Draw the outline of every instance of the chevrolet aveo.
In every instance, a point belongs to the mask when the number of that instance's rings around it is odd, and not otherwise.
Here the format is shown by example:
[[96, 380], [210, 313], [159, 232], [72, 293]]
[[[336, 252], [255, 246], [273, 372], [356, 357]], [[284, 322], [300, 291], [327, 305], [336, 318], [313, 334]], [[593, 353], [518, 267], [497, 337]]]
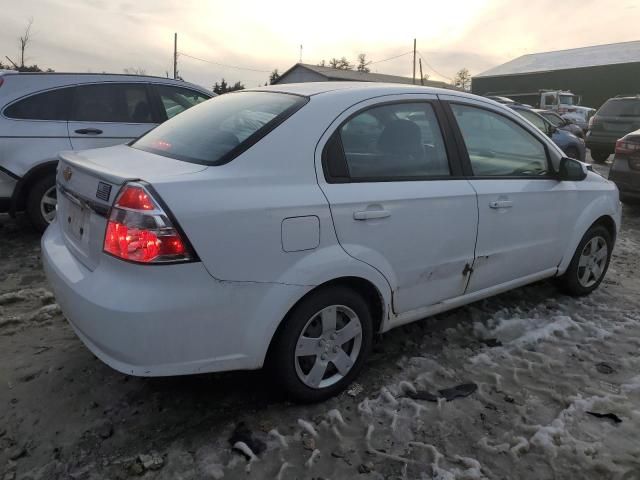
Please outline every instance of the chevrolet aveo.
[[141, 376], [161, 376], [268, 367], [290, 396], [301, 401], [319, 401], [344, 389], [364, 366], [376, 333], [548, 277], [557, 277], [565, 292], [582, 296], [597, 288], [605, 275], [620, 222], [620, 205], [615, 185], [562, 153], [547, 136], [515, 112], [492, 101], [460, 92], [410, 86], [351, 83], [305, 83], [262, 88], [223, 95], [196, 106], [128, 145], [61, 154], [57, 173], [58, 215], [42, 239], [44, 265], [59, 304], [81, 340], [99, 358], [120, 372]]

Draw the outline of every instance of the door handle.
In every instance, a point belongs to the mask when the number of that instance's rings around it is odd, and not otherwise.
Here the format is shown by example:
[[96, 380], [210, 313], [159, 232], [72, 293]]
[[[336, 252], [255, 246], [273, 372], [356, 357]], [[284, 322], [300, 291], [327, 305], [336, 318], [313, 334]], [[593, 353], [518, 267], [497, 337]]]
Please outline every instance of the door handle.
[[513, 202], [508, 200], [501, 200], [499, 201], [493, 201], [489, 203], [489, 207], [493, 209], [511, 208], [513, 206]]
[[390, 216], [391, 215], [389, 211], [382, 209], [372, 210], [358, 211], [354, 212], [353, 217], [356, 221], [357, 220], [382, 219]]
[[103, 133], [103, 131], [99, 129], [93, 128], [85, 128], [81, 129], [75, 130], [75, 133], [85, 135], [98, 135]]

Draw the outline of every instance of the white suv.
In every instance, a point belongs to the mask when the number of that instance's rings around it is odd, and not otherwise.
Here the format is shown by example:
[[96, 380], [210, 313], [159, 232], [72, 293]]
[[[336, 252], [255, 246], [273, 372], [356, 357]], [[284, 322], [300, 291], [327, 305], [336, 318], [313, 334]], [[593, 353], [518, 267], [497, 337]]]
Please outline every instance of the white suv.
[[338, 392], [352, 380], [364, 364], [375, 333], [545, 278], [559, 277], [567, 293], [585, 295], [597, 287], [605, 275], [620, 223], [621, 210], [615, 185], [564, 154], [545, 134], [511, 109], [466, 93], [411, 86], [328, 82], [284, 85], [222, 95], [195, 107], [156, 128], [132, 144], [61, 155], [58, 177], [58, 216], [42, 238], [44, 267], [59, 305], [80, 338], [96, 356], [118, 370], [134, 375], [162, 376], [271, 366], [277, 380], [298, 400], [318, 400]]
[[0, 212], [26, 211], [35, 227], [43, 231], [54, 217], [56, 204], [55, 179], [58, 152], [64, 150], [79, 150], [125, 143], [140, 136], [158, 124], [194, 105], [210, 98], [213, 94], [200, 87], [185, 82], [156, 77], [108, 74], [23, 73], [0, 71]]

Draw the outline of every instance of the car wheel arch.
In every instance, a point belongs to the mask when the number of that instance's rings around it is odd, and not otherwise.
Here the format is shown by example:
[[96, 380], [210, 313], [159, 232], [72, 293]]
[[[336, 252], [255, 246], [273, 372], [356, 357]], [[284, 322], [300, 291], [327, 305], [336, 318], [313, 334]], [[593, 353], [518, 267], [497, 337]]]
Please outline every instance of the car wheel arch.
[[615, 219], [615, 214], [605, 211], [601, 202], [595, 201], [585, 209], [577, 222], [571, 239], [559, 265], [557, 275], [563, 274], [568, 267], [579, 244], [583, 237], [589, 229], [596, 225], [603, 225], [610, 234], [614, 244], [617, 234], [617, 225]]
[[33, 167], [24, 175], [19, 179], [17, 183], [11, 198], [10, 215], [14, 216], [16, 212], [24, 210], [28, 193], [33, 184], [46, 175], [56, 172], [58, 160], [49, 160], [38, 164]]
[[363, 297], [370, 308], [370, 312], [374, 323], [374, 332], [379, 334], [384, 327], [385, 316], [389, 313], [388, 305], [382, 293], [376, 285], [371, 281], [362, 277], [356, 276], [345, 276], [329, 280], [312, 288], [295, 301], [281, 320], [269, 340], [269, 343], [262, 360], [264, 366], [270, 357], [275, 340], [286, 325], [288, 319], [291, 313], [302, 301], [320, 290], [331, 287], [337, 287], [342, 286], [353, 290]]

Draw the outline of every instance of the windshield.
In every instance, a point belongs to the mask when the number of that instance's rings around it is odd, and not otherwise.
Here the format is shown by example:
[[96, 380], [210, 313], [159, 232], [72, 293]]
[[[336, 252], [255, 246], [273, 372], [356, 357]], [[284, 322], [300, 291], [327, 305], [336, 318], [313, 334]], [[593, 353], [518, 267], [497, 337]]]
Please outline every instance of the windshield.
[[631, 117], [640, 116], [640, 99], [610, 99], [603, 105], [597, 113], [600, 115], [612, 116]]
[[572, 95], [565, 95], [561, 94], [560, 96], [559, 94], [560, 104], [567, 105], [574, 105], [574, 96]]
[[543, 118], [537, 114], [531, 111], [522, 109], [518, 109], [517, 112], [536, 126], [540, 130], [543, 132], [546, 132], [546, 126], [545, 122]]
[[541, 115], [554, 126], [557, 127], [562, 126], [564, 123], [563, 119], [559, 116], [553, 113], [549, 112], [543, 112], [539, 114]]
[[220, 165], [226, 163], [261, 139], [270, 131], [307, 102], [307, 97], [281, 93], [265, 92], [239, 92], [221, 95], [196, 106], [167, 121], [151, 131], [132, 144], [134, 148], [185, 161], [209, 165]]

